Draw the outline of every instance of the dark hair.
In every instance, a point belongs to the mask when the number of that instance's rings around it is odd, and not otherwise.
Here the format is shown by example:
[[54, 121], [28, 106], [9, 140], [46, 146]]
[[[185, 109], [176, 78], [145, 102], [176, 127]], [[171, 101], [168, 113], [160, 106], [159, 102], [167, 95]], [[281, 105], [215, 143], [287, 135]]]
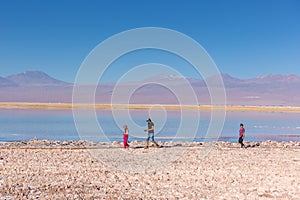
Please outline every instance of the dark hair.
[[243, 123], [240, 123], [240, 126], [244, 126]]
[[149, 122], [147, 121], [151, 122], [151, 119], [149, 118], [145, 121]]

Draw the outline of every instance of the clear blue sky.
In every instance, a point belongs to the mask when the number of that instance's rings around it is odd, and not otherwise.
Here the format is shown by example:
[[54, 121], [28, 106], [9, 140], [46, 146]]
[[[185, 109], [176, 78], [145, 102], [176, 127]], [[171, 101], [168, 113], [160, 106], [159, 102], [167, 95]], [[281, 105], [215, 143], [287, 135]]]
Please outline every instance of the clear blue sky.
[[[1, 0], [0, 5], [0, 76], [4, 77], [11, 74], [18, 73], [28, 70], [41, 70], [56, 78], [68, 81], [73, 81], [81, 62], [95, 46], [112, 35], [132, 28], [153, 26], [169, 28], [179, 31], [193, 38], [203, 46], [211, 56], [222, 73], [228, 73], [235, 77], [248, 78], [271, 73], [288, 74], [295, 74], [300, 75], [300, 0], [222, 0], [218, 1], [212, 0], [203, 1], [161, 0], [142, 1], [142, 0], [97, 1], [45, 0], [27, 1]], [[189, 71], [184, 75], [194, 77], [193, 71]]]

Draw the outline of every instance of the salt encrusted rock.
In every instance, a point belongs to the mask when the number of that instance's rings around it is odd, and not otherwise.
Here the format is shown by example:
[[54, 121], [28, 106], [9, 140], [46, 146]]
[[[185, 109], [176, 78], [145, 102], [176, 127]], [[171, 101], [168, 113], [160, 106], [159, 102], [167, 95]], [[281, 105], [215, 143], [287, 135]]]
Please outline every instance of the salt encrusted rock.
[[40, 142], [37, 137], [32, 138], [34, 139], [28, 141], [28, 144], [36, 144], [40, 143]]
[[300, 143], [296, 142], [289, 142], [291, 143], [293, 147], [298, 146], [300, 146], [298, 144]]
[[235, 147], [239, 147], [242, 146], [238, 143], [232, 143], [232, 146]]
[[69, 145], [71, 143], [68, 141], [63, 141], [61, 144], [65, 146], [65, 145]]
[[190, 143], [188, 142], [172, 141], [172, 142], [168, 144], [172, 147], [189, 147], [190, 145]]
[[203, 144], [200, 142], [192, 142], [188, 144], [190, 145], [188, 146], [194, 147], [201, 146]]
[[266, 141], [261, 143], [262, 146], [267, 147], [277, 147], [279, 143], [275, 141], [269, 140]]
[[134, 146], [138, 145], [138, 141], [136, 140], [134, 140], [130, 142], [130, 145], [136, 145]]
[[56, 141], [58, 140], [54, 141], [53, 140], [53, 144], [54, 146], [61, 145], [61, 141]]
[[164, 145], [165, 144], [161, 141], [159, 141], [157, 142], [159, 146], [163, 147]]
[[96, 145], [97, 147], [102, 148], [108, 147], [110, 144], [111, 143], [105, 142], [98, 142]]
[[165, 146], [169, 146], [169, 147], [174, 145], [174, 142], [172, 141], [168, 141], [170, 142], [165, 142]]
[[50, 146], [52, 143], [52, 141], [48, 140], [43, 140], [43, 144], [47, 146]]
[[92, 146], [96, 146], [98, 144], [94, 142], [89, 142], [89, 144], [87, 145]]
[[233, 144], [230, 142], [224, 142], [224, 146], [229, 147]]
[[122, 145], [121, 142], [117, 141], [113, 141], [111, 144], [112, 147], [120, 147]]
[[84, 145], [85, 141], [83, 140], [79, 140], [78, 142], [77, 140], [77, 145]]

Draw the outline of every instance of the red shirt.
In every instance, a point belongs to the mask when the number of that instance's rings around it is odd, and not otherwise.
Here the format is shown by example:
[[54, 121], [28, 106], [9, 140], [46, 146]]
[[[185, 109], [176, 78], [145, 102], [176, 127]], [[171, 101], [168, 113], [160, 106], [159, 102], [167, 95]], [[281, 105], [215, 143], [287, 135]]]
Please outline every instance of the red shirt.
[[239, 137], [243, 137], [245, 133], [245, 130], [242, 126], [239, 131]]

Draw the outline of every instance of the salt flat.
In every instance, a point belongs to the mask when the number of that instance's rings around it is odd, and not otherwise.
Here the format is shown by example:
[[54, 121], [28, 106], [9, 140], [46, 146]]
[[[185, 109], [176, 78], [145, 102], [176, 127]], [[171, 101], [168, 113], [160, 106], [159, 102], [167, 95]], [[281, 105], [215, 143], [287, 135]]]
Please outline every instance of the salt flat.
[[[112, 145], [108, 144], [91, 148], [79, 146], [67, 142], [53, 145], [49, 142], [42, 146], [40, 142], [35, 141], [26, 143], [1, 144], [0, 151], [0, 199], [30, 199], [34, 198], [47, 199], [188, 199], [300, 199], [300, 142], [282, 143], [267, 141], [251, 148], [242, 149], [235, 143], [227, 143], [221, 142], [208, 145], [201, 143], [192, 143], [180, 145], [167, 144], [162, 148], [154, 148], [144, 149], [138, 144], [134, 145], [129, 149], [119, 148], [118, 143]], [[153, 167], [154, 161], [165, 158], [161, 165]], [[140, 167], [139, 171], [133, 171], [132, 166]]]

